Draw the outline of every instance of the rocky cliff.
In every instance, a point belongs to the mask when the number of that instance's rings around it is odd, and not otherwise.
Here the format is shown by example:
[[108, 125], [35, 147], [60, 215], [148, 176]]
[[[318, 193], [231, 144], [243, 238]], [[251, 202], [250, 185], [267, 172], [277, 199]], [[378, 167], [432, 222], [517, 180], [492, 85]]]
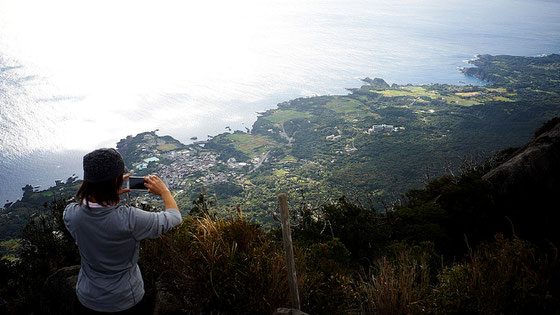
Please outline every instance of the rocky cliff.
[[511, 220], [514, 228], [518, 228], [518, 232], [523, 235], [539, 231], [538, 235], [543, 236], [547, 239], [553, 241], [560, 241], [560, 233], [556, 232], [560, 210], [559, 196], [560, 192], [560, 123], [558, 123], [549, 130], [542, 133], [526, 145], [515, 152], [511, 158], [486, 174], [482, 178], [492, 183], [495, 201], [496, 211], [500, 211]]

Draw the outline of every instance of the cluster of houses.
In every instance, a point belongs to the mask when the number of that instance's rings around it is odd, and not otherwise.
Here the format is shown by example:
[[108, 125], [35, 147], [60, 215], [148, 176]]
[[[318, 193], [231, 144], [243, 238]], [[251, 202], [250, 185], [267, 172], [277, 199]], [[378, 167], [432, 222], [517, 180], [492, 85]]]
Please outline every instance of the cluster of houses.
[[[150, 163], [157, 163], [158, 175], [165, 180], [171, 189], [184, 189], [197, 184], [207, 185], [221, 182], [225, 182], [235, 180], [243, 180], [244, 175], [234, 170], [242, 168], [249, 164], [244, 162], [238, 162], [233, 158], [225, 162], [218, 160], [216, 154], [209, 152], [198, 152], [197, 150], [190, 148], [179, 150], [175, 150], [163, 153], [153, 146], [145, 145], [140, 145], [141, 155], [143, 159], [133, 165], [135, 171], [138, 172], [147, 169]], [[214, 168], [220, 164], [229, 167], [222, 171], [216, 171]], [[156, 139], [144, 139], [150, 141]], [[161, 162], [165, 159], [165, 163]]]
[[[161, 166], [159, 174], [168, 181], [170, 188], [174, 188], [185, 187], [188, 182], [188, 177], [195, 175], [195, 173], [201, 173], [205, 175], [199, 176], [202, 178], [208, 173], [210, 169], [218, 164], [217, 156], [213, 154], [200, 154], [193, 150], [187, 149], [186, 150], [174, 151], [167, 153], [165, 157], [173, 162]], [[198, 182], [203, 182], [199, 180]]]

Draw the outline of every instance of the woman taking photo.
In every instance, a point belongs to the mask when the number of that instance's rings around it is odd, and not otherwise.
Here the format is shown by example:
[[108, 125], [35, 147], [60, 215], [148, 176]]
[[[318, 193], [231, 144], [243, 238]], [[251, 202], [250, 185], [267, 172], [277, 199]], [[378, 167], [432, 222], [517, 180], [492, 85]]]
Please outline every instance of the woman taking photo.
[[165, 184], [155, 175], [145, 176], [145, 183], [149, 193], [162, 197], [166, 211], [158, 212], [149, 212], [120, 204], [120, 194], [130, 191], [122, 188], [123, 181], [130, 176], [124, 174], [124, 162], [120, 154], [114, 149], [99, 149], [85, 155], [83, 159], [84, 178], [77, 195], [78, 202], [69, 204], [63, 214], [65, 224], [78, 245], [81, 258], [81, 266], [76, 287], [77, 296], [81, 305], [77, 305], [78, 313], [86, 312], [120, 312], [133, 313], [144, 312], [138, 304], [144, 296], [144, 285], [138, 263], [140, 241], [147, 238], [156, 238], [182, 222], [181, 214], [173, 197]]

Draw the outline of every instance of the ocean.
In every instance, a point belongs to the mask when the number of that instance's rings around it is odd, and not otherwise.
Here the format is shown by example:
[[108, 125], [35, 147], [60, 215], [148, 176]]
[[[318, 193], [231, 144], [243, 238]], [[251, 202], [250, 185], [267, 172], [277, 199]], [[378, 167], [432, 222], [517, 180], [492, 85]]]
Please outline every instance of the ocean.
[[54, 181], [76, 174], [81, 177], [81, 158], [84, 153], [99, 147], [114, 146], [120, 138], [157, 128], [160, 135], [170, 135], [186, 143], [194, 136], [202, 139], [225, 131], [225, 127], [242, 130], [250, 128], [260, 112], [273, 108], [280, 102], [303, 96], [347, 93], [346, 88], [359, 87], [365, 77], [380, 77], [390, 83], [407, 84], [447, 83], [452, 84], [484, 84], [478, 80], [465, 76], [457, 70], [476, 54], [501, 54], [533, 56], [560, 52], [560, 2], [532, 0], [456, 1], [428, 0], [378, 1], [335, 0], [327, 1], [287, 0], [259, 1], [167, 1], [163, 3], [145, 1], [99, 1], [88, 3], [62, 0], [21, 2], [16, 0], [3, 0], [0, 4], [0, 204], [20, 198], [24, 184], [40, 185], [44, 188], [54, 185]]

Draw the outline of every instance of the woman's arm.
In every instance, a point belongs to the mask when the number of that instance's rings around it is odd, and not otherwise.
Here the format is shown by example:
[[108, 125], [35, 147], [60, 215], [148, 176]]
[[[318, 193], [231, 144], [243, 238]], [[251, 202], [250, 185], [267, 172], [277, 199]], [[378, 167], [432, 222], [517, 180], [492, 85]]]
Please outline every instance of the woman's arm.
[[179, 210], [176, 202], [173, 197], [171, 193], [165, 184], [158, 176], [154, 175], [149, 175], [143, 178], [147, 181], [145, 185], [148, 189], [148, 192], [162, 197], [166, 209], [175, 209]]

